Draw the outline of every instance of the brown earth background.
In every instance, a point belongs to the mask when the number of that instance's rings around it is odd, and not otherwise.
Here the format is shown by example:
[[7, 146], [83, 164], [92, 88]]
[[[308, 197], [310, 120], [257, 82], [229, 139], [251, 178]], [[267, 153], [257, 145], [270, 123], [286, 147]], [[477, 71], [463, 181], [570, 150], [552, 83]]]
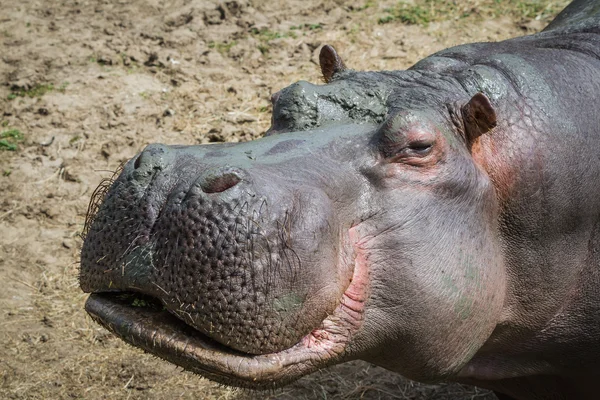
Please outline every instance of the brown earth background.
[[126, 345], [93, 322], [82, 309], [87, 296], [79, 290], [77, 277], [82, 228], [91, 194], [102, 179], [150, 143], [195, 144], [224, 141], [244, 141], [257, 138], [270, 126], [270, 94], [298, 80], [319, 83], [318, 50], [326, 43], [334, 45], [349, 67], [359, 70], [405, 69], [425, 56], [449, 46], [476, 41], [494, 41], [539, 31], [568, 2], [469, 0], [465, 1], [427, 0], [404, 4], [392, 1], [295, 0], [291, 1], [87, 0], [1, 0], [0, 13], [0, 399], [494, 399], [490, 392], [459, 385], [420, 385], [362, 361], [340, 365], [305, 378], [280, 391], [262, 393], [238, 391], [222, 387]]

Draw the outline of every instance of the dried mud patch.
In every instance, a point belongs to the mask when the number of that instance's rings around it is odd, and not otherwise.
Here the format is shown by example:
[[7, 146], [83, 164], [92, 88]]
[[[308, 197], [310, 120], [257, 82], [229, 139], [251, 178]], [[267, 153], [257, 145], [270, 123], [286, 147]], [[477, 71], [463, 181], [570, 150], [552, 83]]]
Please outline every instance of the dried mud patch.
[[490, 393], [458, 385], [417, 385], [382, 369], [358, 362], [337, 366], [304, 379], [276, 393], [248, 393], [223, 388], [129, 347], [92, 322], [83, 311], [85, 296], [78, 288], [77, 272], [82, 230], [89, 199], [99, 182], [149, 143], [185, 144], [250, 140], [260, 136], [270, 124], [270, 95], [297, 80], [321, 81], [316, 61], [321, 44], [334, 44], [349, 66], [356, 69], [403, 69], [436, 50], [460, 43], [503, 39], [540, 29], [543, 23], [512, 16], [431, 22], [425, 25], [405, 25], [398, 21], [379, 22], [397, 2], [293, 1], [171, 1], [67, 0], [63, 1], [7, 0], [2, 3], [0, 17], [0, 136], [0, 230], [0, 362], [0, 397], [10, 399], [84, 398], [89, 399], [161, 399], [165, 398], [204, 399], [342, 399], [493, 399]]

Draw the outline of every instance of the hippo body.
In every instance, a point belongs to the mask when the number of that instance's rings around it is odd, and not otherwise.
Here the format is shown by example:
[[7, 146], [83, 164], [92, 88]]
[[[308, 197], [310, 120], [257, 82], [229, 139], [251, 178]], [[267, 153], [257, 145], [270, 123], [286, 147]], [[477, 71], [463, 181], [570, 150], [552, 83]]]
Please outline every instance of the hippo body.
[[85, 306], [92, 317], [125, 340], [185, 368], [228, 385], [260, 389], [280, 386], [325, 366], [360, 358], [422, 382], [455, 381], [493, 389], [501, 399], [596, 399], [595, 382], [600, 376], [600, 79], [600, 1], [574, 1], [541, 33], [496, 43], [477, 43], [447, 49], [424, 59], [406, 71], [360, 72], [348, 70], [332, 47], [322, 49], [321, 65], [327, 85], [298, 82], [273, 96], [273, 123], [265, 138], [246, 143], [197, 146], [151, 145], [127, 163], [107, 192], [94, 200], [81, 257], [81, 287], [92, 294]]

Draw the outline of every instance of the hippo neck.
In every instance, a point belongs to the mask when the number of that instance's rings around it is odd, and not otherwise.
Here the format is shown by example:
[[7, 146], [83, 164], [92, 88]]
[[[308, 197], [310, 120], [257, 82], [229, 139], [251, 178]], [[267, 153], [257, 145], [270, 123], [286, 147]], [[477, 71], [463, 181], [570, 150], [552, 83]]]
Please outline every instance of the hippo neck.
[[[461, 46], [441, 52], [415, 65], [414, 69], [454, 75], [467, 92], [483, 91], [495, 106], [499, 125], [475, 144], [472, 157], [490, 177], [499, 200], [499, 235], [503, 243], [508, 281], [503, 317], [490, 339], [474, 360], [485, 369], [487, 378], [500, 379], [506, 371], [489, 371], [485, 363], [492, 359], [508, 363], [510, 359], [544, 359], [544, 366], [536, 365], [535, 369], [551, 375], [568, 364], [574, 369], [598, 370], [592, 357], [599, 346], [591, 339], [600, 336], [600, 328], [585, 319], [599, 313], [597, 288], [600, 283], [600, 257], [596, 254], [600, 244], [600, 204], [597, 174], [600, 169], [600, 143], [597, 139], [600, 116], [596, 110], [600, 88], [600, 19], [596, 16], [571, 27], [551, 29], [539, 35], [510, 40], [495, 45], [482, 43], [468, 48]], [[560, 343], [568, 343], [591, 349], [590, 355], [571, 362], [549, 354], [564, 354]], [[595, 326], [583, 334], [571, 327]], [[570, 71], [567, 79], [564, 71]]]

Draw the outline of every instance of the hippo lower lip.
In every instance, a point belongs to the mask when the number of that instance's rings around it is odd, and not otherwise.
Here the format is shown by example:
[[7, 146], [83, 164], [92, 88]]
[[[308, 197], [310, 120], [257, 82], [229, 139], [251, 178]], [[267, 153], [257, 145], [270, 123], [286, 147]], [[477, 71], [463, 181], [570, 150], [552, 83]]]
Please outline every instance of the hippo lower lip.
[[366, 266], [360, 256], [355, 258], [353, 277], [334, 312], [323, 321], [321, 325], [303, 338], [295, 345], [286, 350], [262, 355], [253, 355], [230, 348], [206, 336], [167, 311], [156, 299], [131, 292], [116, 292], [92, 293], [86, 301], [85, 309], [94, 320], [130, 344], [191, 371], [202, 375], [221, 383], [242, 388], [265, 389], [280, 387], [332, 363], [338, 363], [349, 356], [347, 346], [353, 334], [358, 331], [362, 323], [364, 303], [367, 296], [367, 274]]

